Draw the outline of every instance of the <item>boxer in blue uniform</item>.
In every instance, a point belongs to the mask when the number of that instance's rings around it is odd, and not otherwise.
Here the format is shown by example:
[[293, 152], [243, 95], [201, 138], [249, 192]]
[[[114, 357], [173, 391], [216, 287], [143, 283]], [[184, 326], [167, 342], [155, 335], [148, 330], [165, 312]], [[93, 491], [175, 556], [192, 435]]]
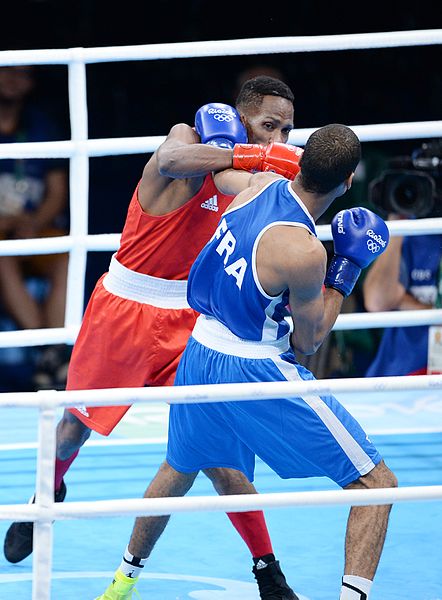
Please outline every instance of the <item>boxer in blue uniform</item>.
[[[306, 354], [314, 353], [330, 331], [340, 311], [343, 299], [350, 294], [361, 271], [386, 249], [389, 237], [387, 227], [382, 219], [367, 209], [357, 208], [342, 211], [333, 219], [332, 226], [335, 253], [327, 271], [325, 249], [316, 237], [314, 223], [336, 198], [349, 189], [360, 155], [360, 141], [348, 127], [336, 124], [317, 129], [308, 140], [300, 163], [301, 171], [292, 183], [277, 175], [257, 174], [248, 178], [247, 189], [238, 194], [221, 219], [214, 235], [198, 256], [191, 269], [188, 282], [188, 303], [200, 314], [178, 368], [175, 385], [314, 379], [313, 375], [296, 362], [294, 349]], [[327, 476], [345, 489], [395, 487], [396, 479], [358, 423], [333, 396], [304, 396], [273, 400], [171, 405], [167, 461], [178, 472], [193, 473], [210, 467], [228, 467], [242, 471], [252, 481], [256, 454], [283, 478], [296, 477]], [[368, 600], [387, 529], [390, 506], [351, 507], [346, 536], [345, 567], [340, 600]], [[290, 307], [294, 328], [292, 333], [285, 318], [286, 305]], [[239, 177], [246, 175], [224, 172], [218, 178]]]

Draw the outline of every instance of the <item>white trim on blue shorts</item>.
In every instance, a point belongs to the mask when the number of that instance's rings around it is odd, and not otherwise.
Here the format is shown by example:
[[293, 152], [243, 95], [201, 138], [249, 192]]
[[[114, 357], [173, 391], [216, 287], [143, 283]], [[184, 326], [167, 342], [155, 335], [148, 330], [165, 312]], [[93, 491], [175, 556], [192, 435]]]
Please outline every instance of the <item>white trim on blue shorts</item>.
[[[369, 473], [376, 465], [356, 441], [332, 411], [320, 397], [315, 395], [301, 397], [310, 407], [316, 414], [330, 432], [349, 459], [361, 475]], [[288, 381], [298, 381], [302, 380], [300, 375], [296, 366], [285, 361], [279, 357], [272, 357], [271, 359], [277, 368]]]

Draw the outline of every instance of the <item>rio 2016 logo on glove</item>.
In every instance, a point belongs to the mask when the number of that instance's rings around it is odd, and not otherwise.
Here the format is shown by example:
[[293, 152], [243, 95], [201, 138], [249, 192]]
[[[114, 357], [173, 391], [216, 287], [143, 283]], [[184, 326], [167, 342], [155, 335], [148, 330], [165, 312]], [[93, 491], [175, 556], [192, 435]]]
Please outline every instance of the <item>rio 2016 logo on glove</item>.
[[243, 143], [247, 141], [247, 132], [236, 109], [224, 103], [211, 103], [203, 106], [198, 110], [195, 116], [195, 129], [201, 139], [202, 143], [219, 147], [233, 149], [234, 145], [238, 143]]
[[378, 253], [380, 249], [380, 246], [371, 240], [368, 240], [367, 242], [367, 246], [368, 250], [372, 252], [374, 254]]
[[387, 241], [383, 239], [381, 235], [375, 233], [372, 229], [368, 229], [366, 235], [372, 239], [367, 240], [367, 248], [374, 254], [378, 253], [382, 246], [382, 249], [386, 249]]
[[214, 107], [208, 109], [207, 114], [211, 115], [214, 119], [220, 122], [230, 122], [237, 118], [236, 114], [232, 110], [228, 108], [212, 108]]

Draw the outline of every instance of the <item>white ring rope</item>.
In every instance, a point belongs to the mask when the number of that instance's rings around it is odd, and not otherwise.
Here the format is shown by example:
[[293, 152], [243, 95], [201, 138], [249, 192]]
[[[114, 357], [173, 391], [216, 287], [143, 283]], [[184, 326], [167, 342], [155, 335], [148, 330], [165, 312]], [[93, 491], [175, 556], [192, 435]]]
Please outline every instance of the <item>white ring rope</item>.
[[[78, 245], [85, 246], [88, 250], [101, 251], [116, 251], [119, 245], [121, 234], [115, 234], [75, 235], [63, 236], [40, 239], [6, 240], [0, 240], [0, 255], [22, 255], [49, 254], [57, 252], [68, 252]], [[405, 235], [412, 236], [426, 234], [430, 235], [442, 233], [442, 217], [428, 218], [416, 220], [402, 220], [387, 223], [391, 236]], [[332, 241], [331, 225], [319, 225], [317, 228], [318, 238], [323, 241]]]
[[164, 402], [169, 404], [184, 403], [219, 402], [274, 399], [292, 396], [322, 396], [340, 393], [358, 394], [394, 391], [425, 391], [442, 389], [442, 375], [421, 375], [412, 377], [395, 376], [389, 377], [307, 380], [294, 381], [241, 383], [143, 388], [122, 388], [60, 391], [52, 390], [42, 390], [38, 392], [16, 392], [0, 394], [0, 407], [42, 407], [53, 410], [58, 407], [116, 405]]
[[[71, 158], [77, 153], [82, 153], [92, 157], [98, 157], [127, 154], [142, 154], [154, 152], [167, 136], [143, 136], [145, 137], [89, 139], [79, 142], [66, 140], [62, 141], [32, 142], [11, 143], [7, 145], [0, 145], [0, 158]], [[385, 141], [403, 139], [436, 138], [442, 137], [442, 121], [424, 121], [387, 124], [357, 125], [350, 126], [362, 142]], [[290, 132], [289, 142], [296, 145], [303, 145], [316, 128], [299, 128]]]
[[9, 505], [0, 506], [0, 520], [8, 520], [12, 519], [22, 521], [37, 520], [47, 521], [77, 519], [85, 518], [85, 512], [88, 518], [139, 515], [167, 515], [175, 513], [221, 511], [242, 511], [299, 506], [309, 507], [313, 506], [389, 504], [393, 502], [428, 501], [440, 500], [442, 496], [442, 485], [358, 490], [337, 490], [298, 492], [266, 493], [255, 495], [200, 496], [173, 498], [143, 498], [86, 502], [71, 502], [64, 504], [52, 504], [46, 508], [37, 504]]
[[[154, 152], [165, 136], [89, 140], [87, 131], [86, 64], [106, 62], [299, 52], [433, 45], [442, 44], [442, 29], [362, 34], [269, 38], [96, 48], [81, 48], [0, 52], [0, 65], [67, 64], [69, 71], [69, 104], [72, 140], [64, 141], [0, 145], [0, 158], [63, 157], [71, 159], [70, 190], [71, 230], [70, 235], [48, 240], [0, 241], [0, 255], [15, 255], [63, 252], [70, 253], [65, 328], [0, 333], [0, 347], [74, 342], [83, 316], [84, 283], [87, 252], [91, 250], [116, 250], [119, 240], [118, 234], [88, 236], [88, 171], [89, 157]], [[193, 402], [246, 399], [245, 395], [263, 399], [286, 395], [343, 393], [355, 391], [359, 394], [390, 390], [429, 390], [442, 388], [442, 377], [434, 375], [411, 378], [385, 378], [246, 384], [176, 388], [94, 390], [74, 392], [45, 391], [32, 394], [0, 394], [0, 407], [34, 406], [40, 409], [37, 467], [37, 504], [0, 507], [0, 519], [34, 520], [33, 600], [49, 600], [52, 557], [52, 521], [56, 519], [128, 514], [160, 514], [196, 510], [244, 510], [299, 505], [374, 504], [416, 500], [434, 500], [442, 498], [442, 485], [392, 490], [358, 490], [229, 497], [132, 500], [53, 505], [55, 434], [55, 412], [57, 407], [78, 404], [94, 405], [151, 402]], [[361, 141], [442, 137], [442, 120], [428, 122], [364, 125], [353, 126]], [[441, 310], [392, 313], [341, 315], [335, 328], [350, 329], [391, 325], [441, 323]], [[392, 235], [436, 234], [442, 232], [442, 222], [439, 218], [389, 224]], [[314, 129], [302, 129], [291, 132], [290, 142], [302, 145]], [[318, 227], [320, 240], [331, 240], [329, 225]]]
[[0, 65], [55, 64], [68, 64], [75, 61], [89, 63], [186, 58], [244, 55], [318, 51], [332, 51], [431, 45], [442, 44], [442, 29], [420, 30], [341, 35], [297, 36], [192, 42], [110, 47], [33, 50], [9, 51], [0, 51]]

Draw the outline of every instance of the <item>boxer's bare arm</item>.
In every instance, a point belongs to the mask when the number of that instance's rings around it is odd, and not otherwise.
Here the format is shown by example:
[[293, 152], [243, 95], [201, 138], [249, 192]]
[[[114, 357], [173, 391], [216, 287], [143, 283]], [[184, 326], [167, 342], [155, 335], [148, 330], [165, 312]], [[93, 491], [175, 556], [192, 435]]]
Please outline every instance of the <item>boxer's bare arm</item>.
[[285, 289], [289, 289], [289, 304], [293, 320], [296, 324], [292, 339], [293, 347], [304, 354], [313, 354], [328, 334], [340, 311], [343, 299], [343, 295], [333, 289], [323, 289], [327, 258], [323, 244], [305, 228], [296, 226], [277, 225], [265, 231], [258, 245], [256, 261], [258, 278], [263, 289], [271, 296], [277, 296]]
[[166, 140], [158, 149], [156, 154], [158, 171], [162, 175], [173, 179], [204, 176], [213, 171], [218, 171], [226, 169], [232, 166], [233, 154], [232, 150], [211, 145], [201, 143], [199, 138], [194, 129], [184, 124], [180, 124], [173, 127]]
[[201, 186], [205, 176], [212, 171], [216, 171], [230, 167], [232, 163], [232, 154], [231, 150], [199, 143], [199, 137], [191, 127], [185, 124], [178, 124], [171, 129], [166, 139], [157, 150], [145, 166], [138, 191], [138, 199], [143, 209], [150, 214], [157, 215], [166, 214], [180, 207], [197, 193]]

